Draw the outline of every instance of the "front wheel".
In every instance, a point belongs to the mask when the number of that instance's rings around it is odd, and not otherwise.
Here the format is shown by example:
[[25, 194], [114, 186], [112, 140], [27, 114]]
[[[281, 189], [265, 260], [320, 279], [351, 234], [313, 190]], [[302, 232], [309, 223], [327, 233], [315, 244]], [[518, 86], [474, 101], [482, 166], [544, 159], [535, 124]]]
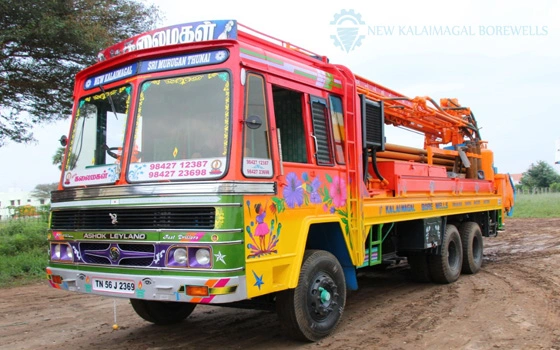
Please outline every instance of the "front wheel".
[[197, 304], [190, 303], [174, 302], [153, 301], [137, 299], [129, 299], [134, 310], [140, 317], [149, 322], [159, 325], [166, 325], [178, 323], [187, 318], [194, 310]]
[[344, 275], [342, 268], [335, 256], [328, 252], [319, 250], [309, 250], [305, 253], [297, 288], [283, 291], [278, 294], [276, 300], [277, 313], [281, 323], [288, 335], [296, 339], [308, 341], [317, 341], [332, 333], [341, 320], [346, 300], [346, 287]]

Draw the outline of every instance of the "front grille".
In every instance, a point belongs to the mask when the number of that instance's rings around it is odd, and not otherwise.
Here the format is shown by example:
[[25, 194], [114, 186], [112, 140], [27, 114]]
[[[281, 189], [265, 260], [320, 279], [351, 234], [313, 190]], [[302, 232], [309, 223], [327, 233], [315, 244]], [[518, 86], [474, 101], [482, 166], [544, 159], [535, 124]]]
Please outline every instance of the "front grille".
[[155, 249], [153, 245], [149, 244], [118, 244], [119, 248], [124, 251], [146, 252], [152, 253], [154, 253]]
[[91, 264], [98, 264], [109, 265], [111, 264], [109, 259], [107, 258], [91, 255], [86, 253], [82, 255], [84, 259], [85, 262]]
[[[107, 265], [130, 266], [134, 266], [143, 267], [152, 265], [154, 258], [155, 246], [152, 244], [144, 244], [124, 243], [120, 244], [114, 243], [86, 242], [82, 242], [79, 246], [80, 252], [84, 262], [88, 264]], [[111, 250], [117, 249], [118, 255], [115, 259], [111, 254]]]
[[106, 230], [129, 229], [146, 229], [150, 230], [161, 229], [179, 229], [183, 230], [194, 229], [213, 229], [215, 220], [215, 207], [198, 207], [194, 208], [188, 207], [186, 208], [125, 208], [103, 209], [82, 209], [53, 211], [51, 221], [51, 229], [56, 230]]
[[124, 266], [150, 266], [153, 260], [152, 258], [138, 258], [132, 259], [122, 259], [119, 263], [119, 265]]
[[83, 254], [86, 251], [94, 251], [92, 250], [98, 251], [105, 250], [109, 249], [110, 245], [109, 243], [92, 243], [82, 242], [84, 243], [80, 243], [80, 249]]

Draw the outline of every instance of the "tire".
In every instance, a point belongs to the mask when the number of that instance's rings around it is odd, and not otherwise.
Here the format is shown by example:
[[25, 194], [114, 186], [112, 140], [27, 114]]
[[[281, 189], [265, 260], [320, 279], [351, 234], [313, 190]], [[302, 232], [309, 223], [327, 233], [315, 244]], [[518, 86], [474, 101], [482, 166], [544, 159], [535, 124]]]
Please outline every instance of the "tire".
[[458, 279], [461, 273], [463, 257], [463, 251], [461, 242], [461, 238], [455, 225], [446, 225], [445, 235], [443, 239], [441, 255], [429, 255], [429, 268], [431, 275], [433, 281], [437, 283], [446, 284], [454, 282]]
[[476, 222], [465, 222], [460, 226], [459, 230], [462, 242], [463, 254], [462, 273], [467, 274], [475, 274], [481, 269], [483, 258], [483, 239], [480, 227]]
[[134, 310], [140, 317], [149, 322], [159, 325], [167, 325], [179, 323], [188, 317], [194, 310], [197, 304], [189, 303], [175, 302], [152, 301], [137, 299], [129, 299]]
[[428, 256], [423, 253], [421, 254], [408, 256], [408, 262], [410, 266], [411, 274], [412, 279], [416, 282], [427, 283], [432, 281], [431, 275], [428, 264]]
[[276, 299], [276, 309], [281, 324], [287, 335], [297, 340], [310, 341], [317, 341], [331, 334], [340, 322], [346, 302], [346, 286], [344, 274], [341, 266], [335, 256], [328, 252], [319, 250], [309, 250], [305, 252], [297, 288], [279, 292]]

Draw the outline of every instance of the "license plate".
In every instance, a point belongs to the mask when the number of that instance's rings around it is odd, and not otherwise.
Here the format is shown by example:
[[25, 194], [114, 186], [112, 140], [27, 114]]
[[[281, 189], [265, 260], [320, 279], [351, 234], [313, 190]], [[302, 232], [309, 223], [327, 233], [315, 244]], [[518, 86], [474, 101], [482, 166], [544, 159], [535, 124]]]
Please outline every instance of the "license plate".
[[130, 281], [114, 279], [110, 279], [92, 278], [93, 284], [92, 283], [93, 290], [100, 291], [110, 292], [123, 293], [133, 294], [135, 290], [135, 283]]

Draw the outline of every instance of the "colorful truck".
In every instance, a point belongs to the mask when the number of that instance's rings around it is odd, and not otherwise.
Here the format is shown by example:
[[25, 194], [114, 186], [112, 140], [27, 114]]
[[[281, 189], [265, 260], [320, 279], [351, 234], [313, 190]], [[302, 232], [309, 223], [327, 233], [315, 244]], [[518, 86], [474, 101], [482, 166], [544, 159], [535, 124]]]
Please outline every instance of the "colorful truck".
[[[453, 283], [463, 273], [474, 274], [482, 267], [483, 237], [496, 236], [513, 204], [513, 189], [508, 177], [495, 171], [492, 152], [481, 138], [473, 112], [453, 99], [410, 98], [356, 75], [346, 67], [328, 62], [327, 58], [238, 24], [234, 19], [181, 24], [147, 32], [101, 51], [97, 63], [76, 75], [73, 114], [69, 137], [60, 139], [66, 149], [59, 188], [52, 195], [49, 233], [50, 255], [47, 273], [52, 288], [103, 296], [128, 298], [137, 314], [151, 323], [168, 324], [184, 321], [198, 304], [274, 308], [288, 336], [313, 342], [332, 333], [343, 315], [347, 291], [358, 289], [358, 269], [407, 260], [414, 280]], [[423, 134], [424, 146], [409, 147], [385, 133], [391, 125]]]

